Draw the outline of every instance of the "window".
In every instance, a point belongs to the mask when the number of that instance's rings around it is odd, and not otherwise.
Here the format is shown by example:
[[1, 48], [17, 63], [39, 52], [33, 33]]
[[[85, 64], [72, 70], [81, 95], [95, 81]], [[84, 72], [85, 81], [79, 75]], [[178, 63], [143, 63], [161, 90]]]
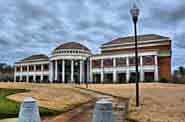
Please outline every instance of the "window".
[[103, 66], [106, 67], [112, 67], [113, 65], [113, 59], [104, 59], [103, 62]]
[[144, 72], [144, 81], [149, 82], [155, 81], [154, 80], [154, 72]]
[[117, 67], [126, 66], [126, 58], [116, 58], [116, 65]]
[[143, 64], [146, 65], [153, 65], [155, 63], [154, 58], [154, 56], [143, 56]]
[[41, 71], [41, 65], [36, 65], [36, 71]]
[[34, 66], [32, 65], [29, 66], [29, 71], [34, 71]]
[[92, 60], [92, 68], [101, 68], [101, 60], [99, 59], [97, 60]]
[[20, 76], [16, 76], [16, 82], [19, 82], [20, 80]]
[[21, 67], [16, 67], [16, 71], [19, 72], [21, 71]]
[[[135, 57], [129, 57], [129, 65], [131, 66], [135, 65]], [[140, 57], [138, 57], [138, 64], [140, 64]]]
[[43, 70], [46, 71], [50, 70], [49, 69], [49, 64], [44, 64], [43, 66]]
[[36, 82], [40, 82], [41, 81], [41, 77], [42, 76], [38, 75], [35, 77]]
[[27, 66], [23, 66], [22, 68], [23, 72], [26, 72], [27, 70]]
[[26, 82], [27, 77], [25, 76], [22, 77], [23, 82]]
[[48, 82], [49, 78], [48, 75], [44, 75], [43, 77], [43, 81], [46, 82]]

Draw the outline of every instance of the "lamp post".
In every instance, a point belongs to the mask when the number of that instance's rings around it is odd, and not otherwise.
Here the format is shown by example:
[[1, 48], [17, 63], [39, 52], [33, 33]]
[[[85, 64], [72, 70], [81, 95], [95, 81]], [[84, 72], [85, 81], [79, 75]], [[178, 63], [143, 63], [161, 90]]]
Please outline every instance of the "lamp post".
[[137, 24], [139, 13], [139, 9], [135, 4], [131, 10], [130, 9], [130, 13], [131, 13], [134, 25], [134, 29], [135, 37], [134, 35], [135, 39], [135, 64], [136, 66], [135, 65], [136, 75], [136, 105], [138, 108], [139, 104], [139, 80], [138, 65], [138, 53], [137, 38]]

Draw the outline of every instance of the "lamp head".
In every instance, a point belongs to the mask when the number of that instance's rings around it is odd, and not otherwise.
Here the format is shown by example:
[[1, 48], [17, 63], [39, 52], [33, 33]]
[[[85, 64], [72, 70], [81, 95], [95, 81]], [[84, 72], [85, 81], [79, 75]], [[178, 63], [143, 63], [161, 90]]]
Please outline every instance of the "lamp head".
[[136, 5], [137, 4], [134, 4], [132, 9], [130, 11], [131, 14], [134, 22], [137, 22], [140, 10], [139, 9]]

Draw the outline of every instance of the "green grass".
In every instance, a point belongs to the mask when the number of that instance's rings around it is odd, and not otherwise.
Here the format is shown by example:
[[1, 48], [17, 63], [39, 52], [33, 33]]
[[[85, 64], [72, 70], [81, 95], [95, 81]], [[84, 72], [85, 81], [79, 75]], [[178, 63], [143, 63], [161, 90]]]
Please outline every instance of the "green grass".
[[[12, 100], [7, 99], [6, 96], [18, 93], [27, 92], [31, 91], [30, 90], [22, 89], [5, 89], [0, 88], [0, 119], [5, 118], [9, 118], [18, 117], [18, 115], [20, 107], [20, 103], [17, 102]], [[50, 116], [59, 114], [59, 111], [52, 110], [45, 108], [41, 107], [39, 109], [40, 111], [40, 115], [43, 116]]]

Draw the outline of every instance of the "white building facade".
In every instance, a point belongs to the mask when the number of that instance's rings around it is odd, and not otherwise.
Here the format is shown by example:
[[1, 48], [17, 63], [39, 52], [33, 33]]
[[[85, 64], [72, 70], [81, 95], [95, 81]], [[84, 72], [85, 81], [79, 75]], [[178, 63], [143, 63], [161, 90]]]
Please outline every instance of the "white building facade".
[[[54, 83], [83, 83], [87, 82], [96, 83], [127, 83], [135, 81], [135, 58], [134, 48], [133, 37], [126, 37], [122, 38], [119, 38], [106, 43], [101, 46], [101, 54], [93, 55], [89, 49], [85, 46], [79, 43], [74, 42], [70, 42], [62, 44], [56, 48], [55, 48], [50, 57], [42, 54], [36, 55], [31, 56], [15, 63], [15, 73], [14, 78], [15, 82], [23, 82]], [[139, 36], [139, 43], [138, 41], [139, 52], [138, 56], [139, 60], [139, 73], [140, 81], [158, 81], [162, 77], [170, 78], [171, 70], [171, 42], [169, 38], [157, 35], [151, 34], [149, 35], [145, 35]]]

